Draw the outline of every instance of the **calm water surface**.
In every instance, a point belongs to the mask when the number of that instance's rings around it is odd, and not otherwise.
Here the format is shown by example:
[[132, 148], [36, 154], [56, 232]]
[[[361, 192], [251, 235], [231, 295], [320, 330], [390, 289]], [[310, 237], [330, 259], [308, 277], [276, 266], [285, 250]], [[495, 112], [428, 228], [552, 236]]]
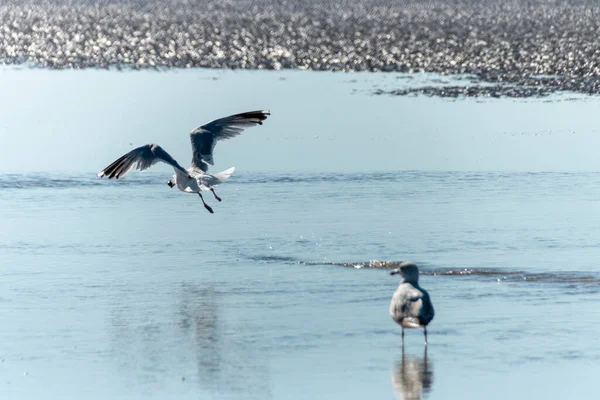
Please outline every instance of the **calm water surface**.
[[[384, 398], [479, 399], [594, 398], [600, 362], [600, 206], [600, 173], [572, 171], [589, 169], [595, 137], [592, 118], [563, 121], [561, 126], [578, 125], [576, 134], [566, 128], [542, 135], [557, 111], [597, 107], [597, 100], [454, 102], [432, 99], [375, 97], [354, 88], [346, 75], [307, 74], [292, 85], [294, 75], [228, 73], [196, 82], [221, 83], [228, 97], [236, 84], [253, 75], [264, 84], [263, 101], [273, 92], [281, 114], [234, 140], [217, 145], [217, 167], [238, 166], [230, 182], [220, 187], [221, 204], [206, 196], [216, 214], [207, 214], [198, 198], [167, 188], [168, 169], [128, 176], [117, 182], [96, 179], [94, 173], [135, 144], [158, 141], [184, 163], [188, 155], [186, 131], [225, 112], [252, 109], [246, 89], [229, 103], [220, 96], [208, 112], [204, 105], [172, 134], [165, 124], [155, 126], [142, 119], [167, 119], [190, 105], [191, 94], [147, 112], [135, 105], [118, 116], [101, 108], [134, 96], [129, 81], [137, 80], [141, 104], [149, 104], [147, 90], [169, 91], [172, 83], [189, 74], [209, 75], [217, 72], [140, 73], [76, 72], [55, 75], [72, 93], [56, 92], [59, 102], [47, 97], [56, 81], [41, 78], [51, 71], [8, 70], [0, 80], [5, 87], [22, 75], [45, 84], [47, 92], [30, 94], [37, 114], [27, 114], [26, 99], [1, 100], [13, 113], [4, 123], [0, 184], [0, 396], [10, 399], [67, 398], [177, 399]], [[421, 331], [408, 331], [403, 354], [399, 329], [388, 315], [389, 300], [399, 280], [383, 268], [369, 268], [370, 260], [412, 260], [422, 265], [421, 284], [430, 291], [436, 310], [426, 354]], [[402, 106], [443, 110], [435, 124], [450, 126], [448, 136], [424, 128], [423, 136], [377, 131], [378, 126], [400, 125], [399, 114], [417, 122]], [[458, 133], [458, 122], [444, 116], [485, 112], [492, 122]], [[440, 159], [448, 156], [455, 169], [469, 169], [477, 160], [473, 153], [483, 149], [490, 155], [479, 172], [444, 171]], [[533, 172], [562, 151], [572, 172]], [[369, 131], [339, 118], [333, 123], [330, 111], [341, 116], [332, 100], [339, 97], [353, 112], [346, 115], [350, 121], [368, 120]], [[100, 103], [82, 92], [96, 73], [111, 91], [99, 91]], [[300, 87], [330, 85], [310, 104]], [[366, 131], [382, 145], [360, 147]], [[525, 133], [513, 129], [518, 119], [534, 127]], [[309, 149], [329, 134], [324, 153]], [[548, 117], [531, 123], [525, 114], [532, 111]], [[303, 104], [317, 111], [304, 118], [297, 109]], [[512, 112], [515, 118], [505, 119], [492, 111]], [[366, 109], [362, 116], [354, 113], [361, 101]], [[510, 172], [485, 172], [497, 165]], [[51, 142], [73, 145], [52, 150]], [[419, 116], [426, 128], [435, 119]], [[470, 142], [468, 138], [478, 129], [482, 136]], [[128, 126], [126, 138], [115, 126]], [[497, 142], [496, 153], [483, 145]], [[521, 157], [510, 150], [523, 145]], [[31, 86], [22, 78], [20, 91]], [[577, 160], [576, 147], [586, 148]]]

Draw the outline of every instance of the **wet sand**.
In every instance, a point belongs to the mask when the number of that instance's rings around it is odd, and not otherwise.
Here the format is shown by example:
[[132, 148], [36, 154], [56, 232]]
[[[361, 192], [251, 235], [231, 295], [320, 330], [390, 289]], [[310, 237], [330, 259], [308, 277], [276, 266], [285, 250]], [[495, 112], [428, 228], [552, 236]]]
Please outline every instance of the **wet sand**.
[[600, 75], [599, 6], [591, 0], [560, 2], [532, 1], [525, 2], [461, 1], [405, 1], [368, 0], [359, 2], [340, 0], [308, 1], [220, 0], [119, 0], [31, 0], [3, 2], [0, 6], [0, 60], [8, 64], [31, 63], [37, 66], [55, 68], [125, 67], [129, 68], [196, 67], [243, 69], [296, 69], [362, 71], [434, 72], [446, 74], [471, 74], [473, 79], [462, 86], [442, 88], [436, 86], [380, 92], [386, 94], [403, 95], [415, 93], [447, 97], [471, 96], [514, 97], [544, 96], [558, 90], [594, 94], [600, 91]]

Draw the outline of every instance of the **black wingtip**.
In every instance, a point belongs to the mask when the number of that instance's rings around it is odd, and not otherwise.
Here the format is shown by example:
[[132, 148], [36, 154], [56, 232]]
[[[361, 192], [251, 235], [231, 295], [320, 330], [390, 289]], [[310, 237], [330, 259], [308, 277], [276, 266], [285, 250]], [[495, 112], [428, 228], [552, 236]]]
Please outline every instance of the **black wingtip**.
[[252, 119], [258, 119], [257, 123], [262, 125], [262, 121], [266, 120], [267, 118], [270, 114], [270, 110], [259, 110], [257, 111], [253, 111], [247, 112], [240, 114], [238, 114], [238, 117]]

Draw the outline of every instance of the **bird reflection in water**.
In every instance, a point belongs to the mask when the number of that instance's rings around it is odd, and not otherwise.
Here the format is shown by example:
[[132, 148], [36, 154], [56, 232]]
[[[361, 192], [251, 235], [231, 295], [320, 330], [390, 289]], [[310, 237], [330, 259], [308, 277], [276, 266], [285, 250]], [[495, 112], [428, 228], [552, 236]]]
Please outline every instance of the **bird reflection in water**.
[[245, 399], [272, 399], [268, 353], [256, 344], [264, 342], [261, 325], [230, 317], [225, 297], [211, 285], [183, 283], [172, 292], [155, 299], [151, 298], [136, 302], [119, 299], [112, 308], [110, 317], [111, 355], [127, 376], [130, 386], [156, 384], [158, 388], [175, 379], [185, 386], [197, 384], [201, 393], [217, 393], [222, 396], [239, 396]]
[[270, 372], [268, 366], [268, 360], [265, 354], [248, 343], [249, 339], [255, 342], [256, 338], [252, 336], [261, 332], [259, 328], [251, 325], [241, 326], [225, 319], [222, 296], [211, 287], [197, 287], [185, 284], [182, 288], [182, 300], [179, 305], [178, 315], [179, 325], [184, 337], [188, 337], [192, 340], [189, 350], [195, 353], [198, 383], [206, 390], [222, 393], [227, 392], [231, 394], [236, 393], [248, 399], [255, 398], [268, 399], [272, 397], [270, 385]]
[[195, 347], [200, 383], [204, 385], [212, 385], [218, 381], [223, 368], [223, 361], [222, 356], [224, 349], [222, 326], [220, 319], [220, 312], [216, 294], [213, 288], [197, 288], [184, 285], [183, 290], [183, 298], [179, 306], [179, 326], [186, 335], [190, 335], [195, 345], [189, 347]]
[[406, 400], [418, 400], [426, 398], [432, 387], [433, 381], [433, 365], [431, 360], [428, 360], [427, 353], [427, 347], [425, 347], [423, 356], [413, 355], [406, 355], [402, 347], [402, 356], [395, 366], [392, 377], [392, 382], [395, 391], [399, 399]]

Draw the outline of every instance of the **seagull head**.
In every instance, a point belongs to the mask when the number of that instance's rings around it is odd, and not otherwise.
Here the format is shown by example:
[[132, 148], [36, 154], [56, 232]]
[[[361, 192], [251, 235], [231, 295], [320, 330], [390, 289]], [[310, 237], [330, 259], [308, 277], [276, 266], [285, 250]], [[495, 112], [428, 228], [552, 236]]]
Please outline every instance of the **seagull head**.
[[408, 261], [400, 263], [399, 267], [391, 271], [390, 275], [400, 274], [405, 281], [412, 281], [417, 282], [419, 273], [417, 265]]
[[174, 184], [173, 179], [170, 179], [167, 184], [168, 184], [169, 187], [172, 188], [175, 186], [175, 182]]

